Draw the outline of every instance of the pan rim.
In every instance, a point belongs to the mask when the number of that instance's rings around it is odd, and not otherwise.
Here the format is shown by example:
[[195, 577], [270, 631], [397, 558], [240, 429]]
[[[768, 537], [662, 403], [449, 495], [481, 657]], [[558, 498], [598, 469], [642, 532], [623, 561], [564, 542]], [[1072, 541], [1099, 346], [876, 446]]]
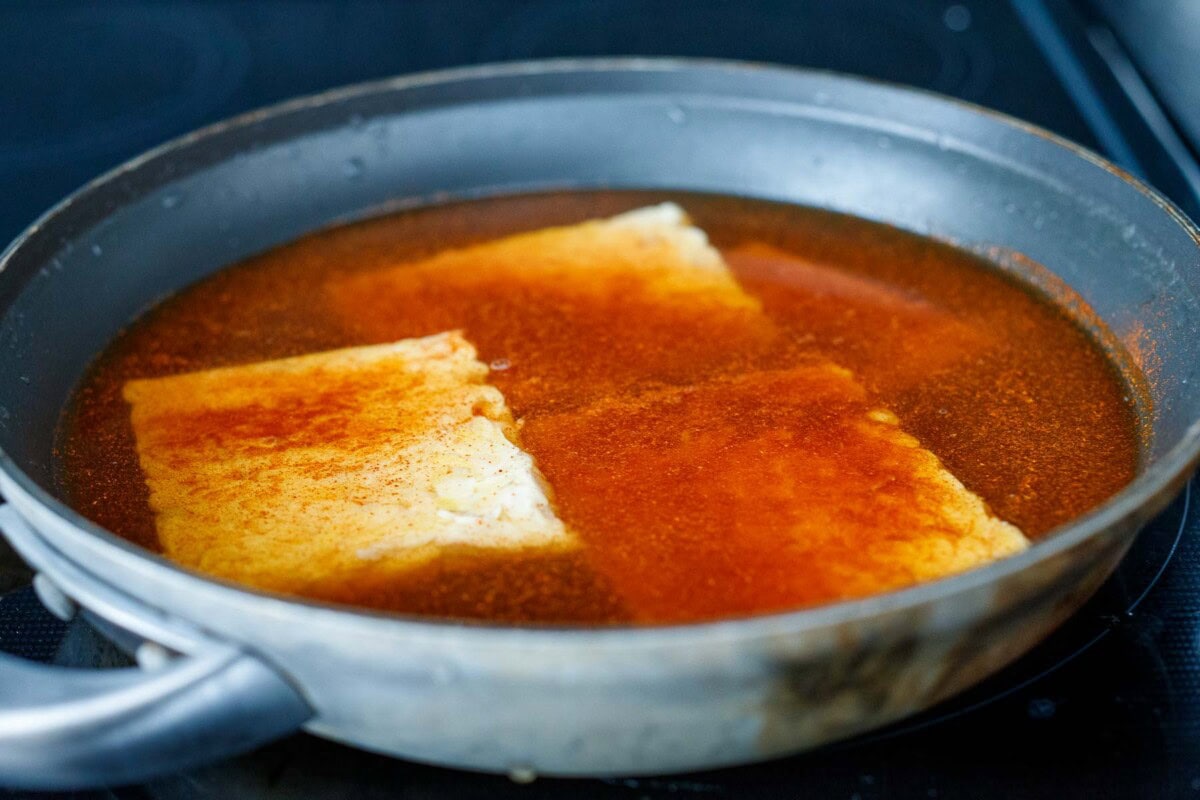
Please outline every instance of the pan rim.
[[[270, 601], [346, 622], [351, 619], [427, 635], [442, 632], [492, 638], [519, 638], [525, 643], [546, 637], [547, 641], [618, 638], [644, 641], [714, 635], [719, 632], [740, 638], [840, 625], [858, 620], [910, 610], [974, 590], [1034, 566], [1099, 535], [1102, 531], [1135, 518], [1148, 507], [1157, 513], [1200, 460], [1200, 419], [1196, 419], [1162, 457], [1100, 506], [1054, 530], [1021, 553], [968, 572], [875, 595], [793, 610], [683, 624], [591, 627], [564, 625], [523, 626], [411, 616], [276, 595], [202, 575], [180, 566], [91, 522], [32, 480], [7, 453], [0, 449], [0, 475], [24, 495], [17, 505], [36, 504], [51, 512], [71, 536], [86, 536], [131, 567], [180, 583], [189, 590], [221, 593], [234, 600]], [[27, 241], [66, 209], [108, 184], [150, 162], [216, 136], [264, 121], [362, 96], [498, 78], [596, 72], [678, 72], [704, 69], [738, 74], [765, 73], [788, 77], [814, 76], [848, 85], [871, 85], [892, 94], [913, 95], [989, 119], [1024, 134], [1036, 136], [1120, 180], [1166, 213], [1200, 248], [1200, 230], [1174, 204], [1139, 179], [1089, 149], [1035, 125], [1003, 113], [928, 90], [830, 71], [755, 62], [696, 58], [629, 57], [533, 60], [481, 65], [403, 75], [344, 86], [258, 108], [200, 128], [156, 146], [98, 176], [43, 213], [0, 253], [0, 275]], [[104, 584], [110, 581], [48, 541], [55, 551]], [[42, 540], [47, 538], [37, 526], [32, 526]]]

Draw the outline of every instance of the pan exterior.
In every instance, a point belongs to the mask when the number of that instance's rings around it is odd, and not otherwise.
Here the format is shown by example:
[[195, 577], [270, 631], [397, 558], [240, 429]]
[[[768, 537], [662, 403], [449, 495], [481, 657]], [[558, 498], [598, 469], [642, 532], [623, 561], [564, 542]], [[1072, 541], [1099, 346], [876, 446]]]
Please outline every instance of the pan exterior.
[[[1195, 463], [1200, 402], [1192, 390], [1200, 363], [1200, 252], [1194, 228], [1165, 202], [1103, 162], [1027, 126], [937, 97], [827, 74], [706, 62], [620, 60], [513, 65], [402, 79], [344, 90], [249, 115], [165, 146], [87, 187], [36, 224], [2, 257], [0, 341], [0, 490], [47, 546], [36, 567], [103, 620], [104, 602], [89, 603], [89, 582], [117, 588], [146, 612], [109, 621], [138, 638], [171, 639], [178, 623], [250, 649], [292, 681], [315, 711], [310, 731], [365, 748], [453, 766], [575, 775], [659, 773], [747, 762], [799, 750], [884, 724], [955, 694], [1024, 652], [1077, 608], [1111, 572], [1142, 523], [1168, 503]], [[87, 360], [148, 303], [231, 262], [335, 221], [429, 199], [561, 187], [660, 188], [731, 193], [802, 203], [852, 213], [989, 252], [1002, 247], [1045, 265], [1085, 297], [1151, 379], [1145, 469], [1136, 482], [1105, 506], [1013, 558], [969, 574], [890, 594], [805, 611], [699, 625], [638, 629], [522, 629], [428, 623], [270, 597], [192, 575], [95, 527], [53, 498], [50, 453], [56, 415]], [[79, 568], [88, 578], [66, 586], [63, 562]], [[1022, 272], [1019, 257], [1001, 266]]]
[[[158, 608], [202, 602], [207, 613], [173, 615], [251, 648], [295, 683], [316, 714], [305, 727], [313, 733], [371, 750], [439, 764], [492, 771], [533, 770], [540, 774], [575, 775], [656, 774], [738, 764], [790, 753], [876, 727], [925, 708], [968, 687], [1026, 651], [1073, 612], [1108, 576], [1132, 539], [1133, 529], [1112, 528], [1036, 565], [941, 599], [828, 625], [798, 626], [800, 614], [677, 628], [595, 631], [505, 630], [407, 623], [256, 596], [256, 614], [247, 617], [238, 591], [214, 585], [218, 592], [161, 597]], [[119, 641], [147, 637], [189, 651], [172, 624], [148, 607], [133, 636], [101, 627]], [[106, 619], [105, 608], [88, 601], [88, 586], [63, 585], [64, 590]], [[52, 559], [35, 565], [49, 576], [60, 576]]]

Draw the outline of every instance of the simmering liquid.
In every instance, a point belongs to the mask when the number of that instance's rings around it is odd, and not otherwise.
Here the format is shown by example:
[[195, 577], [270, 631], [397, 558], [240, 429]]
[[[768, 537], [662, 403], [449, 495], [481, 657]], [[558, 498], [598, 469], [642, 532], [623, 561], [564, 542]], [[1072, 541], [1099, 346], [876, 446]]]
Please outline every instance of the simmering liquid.
[[[368, 569], [306, 592], [318, 599], [415, 614], [522, 622], [614, 623], [633, 619], [608, 577], [636, 568], [640, 578], [678, 587], [723, 558], [737, 581], [736, 595], [723, 584], [680, 594], [651, 621], [685, 620], [770, 611], [838, 598], [835, 586], [809, 596], [781, 596], [778, 585], [805, 582], [803, 575], [780, 576], [778, 561], [722, 536], [732, 523], [695, 477], [721, 448], [695, 448], [696, 471], [663, 471], [645, 446], [622, 449], [570, 416], [606, 377], [579, 371], [581, 352], [609, 347], [632, 372], [653, 371], [683, 382], [703, 364], [704, 380], [730, 381], [822, 357], [848, 369], [876, 405], [895, 411], [902, 426], [999, 515], [1035, 539], [1100, 503], [1132, 480], [1137, 466], [1138, 434], [1130, 388], [1096, 341], [1058, 308], [970, 254], [884, 226], [812, 209], [712, 196], [623, 192], [588, 192], [505, 197], [425, 208], [317, 233], [218, 273], [167, 300], [130, 326], [96, 359], [64, 414], [57, 451], [60, 484], [67, 501], [91, 520], [149, 549], [159, 548], [122, 387], [127, 381], [464, 329], [516, 417], [526, 420], [523, 444], [548, 473], [571, 527], [606, 543], [585, 553], [452, 552], [401, 577], [382, 578]], [[630, 314], [621, 297], [557, 296], [553, 286], [522, 296], [479, 281], [469, 294], [433, 281], [386, 296], [353, 290], [355, 276], [514, 232], [602, 217], [666, 199], [680, 203], [719, 248], [743, 289], [758, 298], [778, 338], [766, 351], [755, 335], [740, 336], [731, 319]], [[687, 414], [731, 431], [789, 423], [786, 407], [745, 413], [715, 391], [691, 397]], [[668, 402], [629, 416], [621, 435], [646, 443], [679, 411]], [[658, 522], [678, 519], [687, 536], [651, 547], [638, 539], [650, 514]], [[765, 504], [760, 519], [736, 519], [740, 527], [771, 529], [774, 511]], [[330, 301], [331, 282], [351, 287]], [[746, 470], [747, 486], [763, 477]]]

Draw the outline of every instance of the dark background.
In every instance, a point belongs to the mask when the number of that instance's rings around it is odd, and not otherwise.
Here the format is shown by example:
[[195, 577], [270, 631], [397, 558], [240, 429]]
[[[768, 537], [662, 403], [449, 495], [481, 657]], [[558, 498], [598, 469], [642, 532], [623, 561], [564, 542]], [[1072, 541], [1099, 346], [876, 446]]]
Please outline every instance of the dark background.
[[[292, 96], [393, 74], [492, 61], [575, 55], [682, 55], [756, 60], [826, 68], [927, 88], [1014, 114], [1096, 149], [1158, 186], [1194, 217], [1200, 210], [1196, 157], [1200, 134], [1200, 0], [827, 0], [823, 2], [680, 0], [489, 0], [161, 2], [129, 0], [87, 3], [0, 2], [0, 240], [8, 241], [47, 207], [91, 178], [143, 150], [210, 121]], [[807, 755], [757, 766], [675, 778], [571, 782], [540, 780], [530, 786], [371, 756], [299, 735], [245, 757], [146, 786], [78, 796], [163, 797], [664, 797], [668, 796], [894, 798], [1200, 797], [1200, 517], [1185, 496], [1146, 530], [1119, 572], [1093, 603], [1034, 653], [961, 699], [883, 732]], [[0, 543], [0, 649], [45, 661], [91, 663], [113, 657], [81, 623], [64, 626], [42, 610], [27, 587], [28, 575]]]

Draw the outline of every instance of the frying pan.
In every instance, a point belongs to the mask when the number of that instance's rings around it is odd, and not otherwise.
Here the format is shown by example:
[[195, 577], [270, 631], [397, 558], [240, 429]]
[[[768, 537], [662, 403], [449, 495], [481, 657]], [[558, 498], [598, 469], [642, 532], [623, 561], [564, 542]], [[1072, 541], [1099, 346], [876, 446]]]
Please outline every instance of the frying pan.
[[[294, 101], [209, 127], [145, 154], [85, 187], [38, 220], [5, 252], [0, 264], [0, 529], [37, 573], [42, 599], [64, 616], [79, 611], [137, 657], [140, 667], [98, 672], [42, 667], [0, 657], [0, 783], [44, 788], [130, 782], [237, 752], [299, 728], [366, 749], [463, 768], [570, 775], [661, 773], [748, 762], [785, 754], [887, 723], [954, 695], [1024, 652], [1075, 610], [1110, 573], [1144, 523], [1179, 490], [1198, 457], [1200, 245], [1196, 228], [1159, 195], [1093, 154], [1021, 122], [933, 95], [824, 73], [715, 62], [626, 59], [515, 64], [398, 78]], [[1049, 270], [1080, 293], [1146, 373], [1149, 400], [1142, 468], [1135, 482], [1102, 506], [1012, 558], [967, 574], [883, 595], [784, 614], [671, 627], [592, 629], [504, 627], [403, 618], [271, 596], [189, 573], [94, 526], [60, 502], [52, 480], [52, 441], [57, 415], [87, 363], [116, 332], [154, 301], [229, 263], [332, 223], [430, 200], [563, 187], [652, 188], [724, 193], [799, 203], [845, 212], [958, 243], [1045, 287]]]

